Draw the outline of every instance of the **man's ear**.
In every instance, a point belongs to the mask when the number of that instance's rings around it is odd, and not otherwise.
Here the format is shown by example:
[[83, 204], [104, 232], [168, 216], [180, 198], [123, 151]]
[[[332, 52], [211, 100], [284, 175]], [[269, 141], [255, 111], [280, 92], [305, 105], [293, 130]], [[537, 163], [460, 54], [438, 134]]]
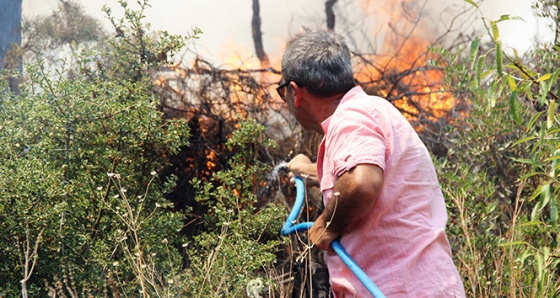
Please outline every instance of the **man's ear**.
[[294, 91], [295, 94], [294, 95], [293, 102], [295, 107], [299, 107], [300, 103], [301, 105], [301, 100], [304, 92], [303, 87], [298, 86], [293, 80], [292, 82], [291, 80], [290, 85]]

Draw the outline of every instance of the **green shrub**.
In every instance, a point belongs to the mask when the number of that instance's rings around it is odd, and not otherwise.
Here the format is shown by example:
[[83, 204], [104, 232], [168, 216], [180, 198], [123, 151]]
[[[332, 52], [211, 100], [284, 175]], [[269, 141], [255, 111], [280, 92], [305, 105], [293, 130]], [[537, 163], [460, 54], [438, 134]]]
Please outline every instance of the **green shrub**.
[[164, 52], [168, 58], [183, 45], [183, 39], [164, 33], [149, 38], [138, 14], [127, 9], [123, 23], [130, 25], [131, 30], [123, 29], [121, 35], [107, 42], [105, 50], [84, 50], [72, 54], [78, 68], [70, 68], [67, 64], [53, 71], [45, 69], [42, 65], [30, 65], [26, 70], [27, 80], [22, 84], [19, 95], [12, 95], [5, 84], [1, 86], [0, 117], [0, 224], [1, 235], [0, 257], [3, 261], [0, 270], [0, 297], [47, 296], [48, 291], [59, 295], [100, 296], [108, 292], [126, 295], [160, 296], [175, 291], [168, 284], [181, 269], [181, 252], [174, 247], [181, 244], [178, 231], [182, 225], [182, 214], [168, 211], [171, 207], [163, 195], [173, 186], [173, 179], [163, 181], [157, 174], [166, 164], [166, 157], [187, 144], [188, 128], [184, 120], [163, 120], [159, 107], [159, 98], [153, 93], [148, 70], [168, 61], [164, 59], [143, 59], [147, 54]]
[[511, 18], [504, 16], [499, 21], [488, 21], [489, 34], [492, 41], [488, 50], [482, 51], [479, 38], [472, 41], [469, 58], [462, 57], [459, 51], [449, 54], [448, 78], [456, 96], [470, 104], [470, 110], [447, 131], [451, 145], [448, 157], [438, 161], [438, 168], [450, 212], [450, 238], [454, 251], [455, 259], [461, 273], [469, 297], [553, 297], [559, 294], [560, 247], [557, 239], [558, 203], [560, 192], [558, 158], [559, 160], [560, 118], [558, 114], [558, 54], [552, 54], [544, 49], [529, 53], [524, 60], [514, 55], [509, 56], [502, 51], [497, 23]]
[[268, 294], [273, 293], [275, 285], [271, 280], [274, 276], [272, 272], [280, 246], [285, 241], [279, 237], [279, 232], [287, 215], [285, 207], [266, 202], [264, 207], [259, 208], [255, 190], [266, 179], [265, 170], [267, 166], [258, 162], [255, 156], [255, 147], [272, 145], [271, 141], [263, 138], [265, 128], [253, 120], [240, 122], [240, 127], [228, 141], [228, 146], [235, 147], [238, 152], [230, 161], [228, 169], [214, 173], [212, 181], [203, 182], [197, 179], [193, 181], [198, 191], [197, 200], [207, 206], [209, 211], [204, 216], [204, 221], [207, 227], [206, 231], [195, 237], [194, 242], [189, 249], [190, 266], [186, 272], [188, 297], [243, 297], [250, 282], [261, 280], [269, 286], [261, 290]]

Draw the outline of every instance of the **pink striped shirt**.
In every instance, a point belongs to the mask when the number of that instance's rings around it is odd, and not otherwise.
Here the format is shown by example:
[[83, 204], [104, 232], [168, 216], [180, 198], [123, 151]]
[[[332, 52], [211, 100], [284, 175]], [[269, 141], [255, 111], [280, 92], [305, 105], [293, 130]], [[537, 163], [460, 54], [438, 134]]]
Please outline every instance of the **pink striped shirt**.
[[[373, 164], [383, 169], [384, 182], [373, 207], [365, 217], [350, 224], [344, 231], [340, 239], [341, 244], [386, 296], [391, 298], [404, 297], [465, 297], [463, 284], [451, 257], [451, 250], [445, 232], [447, 216], [444, 200], [430, 155], [412, 127], [396, 108], [384, 99], [368, 95], [359, 87], [355, 87], [344, 96], [333, 115], [321, 124], [325, 133], [319, 150], [317, 167], [325, 205], [330, 200], [336, 178], [359, 164]], [[334, 252], [325, 252], [325, 258], [329, 271], [334, 297], [372, 297], [365, 288]]]

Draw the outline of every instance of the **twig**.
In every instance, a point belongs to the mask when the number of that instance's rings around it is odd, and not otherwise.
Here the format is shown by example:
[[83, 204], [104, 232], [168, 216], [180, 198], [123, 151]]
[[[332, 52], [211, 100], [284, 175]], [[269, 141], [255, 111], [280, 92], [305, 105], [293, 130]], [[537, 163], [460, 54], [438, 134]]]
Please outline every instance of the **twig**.
[[[518, 69], [531, 80], [532, 84], [538, 87], [540, 84], [540, 82], [536, 79], [524, 69], [524, 67], [517, 62], [508, 57], [508, 58], [517, 69]], [[550, 91], [548, 91], [548, 93], [553, 99], [558, 100], [558, 96]]]
[[26, 223], [26, 238], [23, 245], [22, 244], [22, 249], [26, 249], [21, 253], [25, 254], [23, 255], [24, 263], [22, 264], [23, 274], [23, 279], [19, 282], [21, 282], [22, 292], [22, 297], [27, 298], [28, 296], [27, 282], [32, 275], [35, 267], [37, 263], [38, 255], [38, 251], [39, 245], [42, 239], [42, 235], [45, 229], [46, 228], [41, 229], [38, 234], [32, 251], [31, 250], [31, 238], [29, 225], [30, 224]]

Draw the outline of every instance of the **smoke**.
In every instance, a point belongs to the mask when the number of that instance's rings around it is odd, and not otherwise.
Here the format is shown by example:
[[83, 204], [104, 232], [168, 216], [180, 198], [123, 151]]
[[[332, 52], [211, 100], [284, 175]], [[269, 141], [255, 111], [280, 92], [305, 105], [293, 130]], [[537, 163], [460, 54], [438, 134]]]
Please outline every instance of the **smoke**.
[[[335, 4], [336, 31], [348, 33], [350, 42], [356, 50], [363, 52], [387, 53], [397, 48], [402, 40], [411, 34], [432, 41], [436, 40], [444, 34], [454, 37], [484, 33], [482, 16], [495, 20], [504, 14], [521, 16], [526, 22], [512, 21], [500, 23], [501, 36], [505, 45], [524, 51], [536, 41], [549, 41], [554, 38], [547, 24], [535, 17], [531, 10], [531, 1], [508, 1], [506, 6], [503, 0], [487, 0], [480, 3], [480, 13], [464, 0], [340, 0]], [[153, 30], [166, 30], [174, 34], [186, 34], [195, 26], [201, 28], [204, 33], [197, 42], [190, 45], [194, 51], [219, 64], [223, 61], [224, 49], [229, 44], [236, 44], [248, 49], [253, 49], [250, 24], [252, 9], [250, 1], [232, 1], [228, 0], [198, 1], [169, 0], [167, 1], [151, 1], [151, 6], [146, 13]], [[325, 26], [324, 0], [302, 1], [297, 0], [275, 1], [260, 1], [264, 47], [268, 54], [277, 57], [287, 38], [300, 30], [302, 26]], [[23, 0], [23, 13], [25, 17], [50, 14], [57, 6], [57, 0]], [[83, 5], [87, 13], [100, 20], [109, 28], [109, 25], [100, 8], [106, 3], [117, 15], [121, 10], [117, 0], [92, 1], [76, 0]], [[134, 8], [133, 0], [129, 5]]]

